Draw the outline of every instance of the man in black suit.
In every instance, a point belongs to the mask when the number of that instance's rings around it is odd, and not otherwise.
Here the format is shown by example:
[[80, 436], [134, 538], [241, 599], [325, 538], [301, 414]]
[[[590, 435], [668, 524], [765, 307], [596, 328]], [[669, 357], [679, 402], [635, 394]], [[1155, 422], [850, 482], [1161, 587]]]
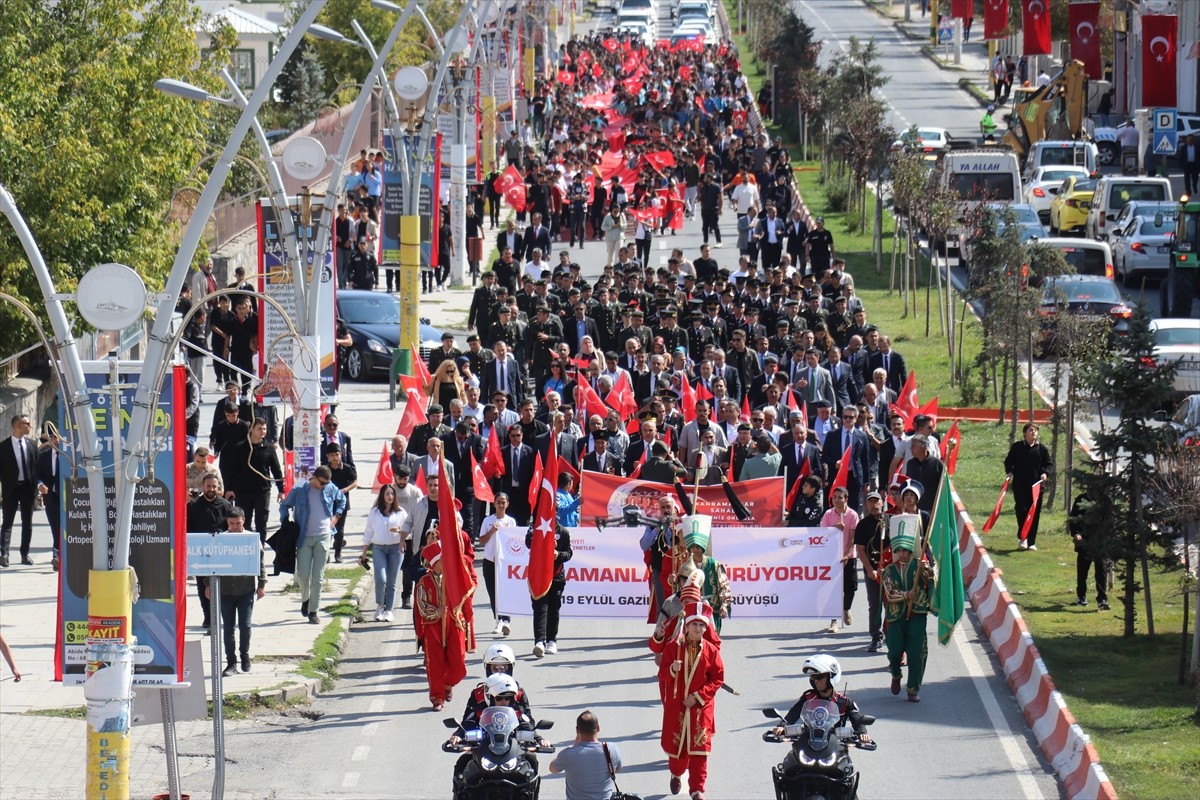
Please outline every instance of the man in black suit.
[[353, 459], [351, 437], [347, 434], [338, 430], [339, 422], [336, 416], [332, 413], [325, 416], [321, 444], [321, 464], [328, 465], [326, 447], [331, 444], [337, 444], [340, 448], [342, 461], [352, 467], [356, 466]]
[[42, 447], [38, 450], [36, 471], [37, 491], [42, 497], [47, 520], [51, 530], [52, 542], [52, 568], [57, 572], [60, 562], [60, 545], [61, 529], [60, 510], [61, 506], [60, 489], [60, 469], [58, 449], [61, 441], [55, 426], [48, 422], [44, 427]]
[[505, 342], [499, 340], [495, 345], [495, 358], [488, 364], [480, 375], [481, 384], [480, 389], [481, 397], [491, 398], [498, 391], [504, 392], [508, 398], [510, 407], [516, 407], [524, 398], [524, 374], [518, 361], [509, 354], [509, 348]]
[[509, 514], [521, 525], [528, 525], [531, 512], [529, 497], [529, 486], [533, 479], [535, 456], [533, 449], [523, 443], [524, 431], [519, 425], [511, 425], [507, 431], [509, 444], [501, 449], [506, 469], [500, 479], [500, 489], [510, 497]]
[[851, 379], [853, 370], [841, 360], [841, 349], [835, 346], [830, 348], [827, 354], [827, 361], [823, 366], [829, 374], [831, 379], [835, 401], [835, 408], [839, 411], [857, 400], [858, 392]]
[[250, 425], [239, 417], [239, 411], [236, 406], [222, 399], [218, 404], [218, 412], [222, 414], [223, 419], [213, 427], [210, 440], [210, 448], [215, 456], [219, 457], [224, 449], [246, 438], [250, 429]]
[[877, 369], [883, 369], [887, 372], [886, 386], [898, 395], [901, 391], [907, 378], [907, 370], [905, 360], [901, 354], [891, 349], [889, 337], [879, 336], [879, 351], [872, 355], [869, 364], [872, 373]]
[[602, 429], [591, 434], [594, 449], [588, 452], [584, 457], [582, 463], [582, 469], [586, 471], [599, 472], [607, 474], [618, 474], [621, 466], [617, 459], [608, 452], [608, 433]]
[[599, 344], [599, 330], [595, 321], [586, 315], [586, 308], [583, 303], [577, 302], [574, 307], [573, 318], [564, 321], [563, 326], [564, 339], [568, 345], [572, 356], [578, 355], [581, 351], [581, 341], [585, 336], [590, 337], [594, 346]]
[[829, 432], [826, 436], [822, 452], [822, 456], [825, 466], [827, 487], [833, 482], [843, 459], [848, 457], [852, 460], [848, 470], [847, 487], [849, 497], [849, 505], [857, 511], [861, 508], [862, 488], [866, 485], [869, 473], [869, 469], [866, 437], [863, 432], [855, 429], [858, 411], [853, 405], [842, 410], [841, 426]]
[[640, 406], [646, 403], [662, 389], [671, 387], [671, 374], [665, 370], [664, 357], [660, 354], [653, 354], [650, 359], [650, 371], [635, 378], [634, 389], [635, 399]]
[[492, 311], [495, 301], [495, 273], [489, 269], [481, 274], [481, 285], [474, 291], [468, 317], [468, 330], [478, 330], [488, 331], [493, 320]]
[[3, 493], [2, 523], [0, 527], [0, 567], [8, 567], [10, 542], [13, 524], [18, 510], [21, 514], [21, 533], [20, 550], [22, 565], [33, 565], [29, 556], [32, 534], [32, 522], [35, 494], [36, 449], [33, 441], [29, 436], [31, 425], [29, 417], [24, 414], [17, 414], [11, 418], [11, 436], [0, 441], [0, 489]]
[[652, 413], [646, 412], [640, 424], [640, 437], [635, 441], [631, 441], [624, 454], [623, 472], [627, 476], [632, 474], [639, 464], [649, 460], [651, 454], [650, 449], [654, 442], [658, 440], [658, 430], [657, 423]]
[[[505, 224], [505, 228], [497, 234], [496, 243], [497, 251], [502, 252], [506, 248], [510, 248], [515, 258], [519, 259], [523, 258], [525, 252], [524, 237], [522, 233], [516, 229], [515, 224], [511, 218]], [[516, 287], [512, 285], [509, 290], [515, 291]]]
[[550, 440], [551, 435], [556, 436], [556, 451], [559, 458], [569, 464], [574, 469], [578, 470], [579, 466], [577, 455], [577, 437], [573, 434], [565, 431], [566, 416], [560, 412], [553, 412], [550, 416], [550, 430], [538, 436], [535, 441], [536, 452], [540, 453], [544, 464], [548, 459]]
[[545, 258], [549, 260], [552, 248], [549, 228], [543, 223], [541, 214], [534, 212], [531, 219], [532, 224], [526, 228], [523, 239], [524, 248], [524, 261], [530, 261], [534, 250], [539, 249]]
[[728, 364], [725, 360], [725, 353], [723, 349], [718, 348], [713, 352], [714, 366], [714, 376], [723, 378], [726, 383], [726, 395], [736, 403], [740, 405], [744, 389], [741, 374], [736, 368]]
[[484, 442], [478, 434], [472, 433], [469, 425], [463, 420], [455, 425], [453, 433], [442, 437], [445, 461], [453, 465], [454, 487], [454, 496], [462, 502], [463, 529], [474, 539], [478, 536], [478, 523], [482, 521], [482, 516], [476, 514], [474, 479], [471, 458], [474, 454], [475, 464], [482, 464], [484, 457]]
[[218, 427], [225, 419], [224, 408], [227, 403], [232, 403], [236, 405], [238, 410], [237, 419], [245, 422], [247, 427], [254, 421], [254, 410], [250, 399], [242, 396], [240, 392], [240, 384], [236, 381], [226, 381], [225, 386], [226, 396], [224, 400], [218, 402], [214, 410], [210, 430], [209, 449], [219, 454], [219, 449], [215, 445], [216, 432]]
[[823, 472], [820, 449], [809, 440], [806, 427], [803, 421], [798, 417], [793, 419], [790, 431], [781, 436], [778, 447], [782, 458], [780, 468], [780, 474], [785, 476], [785, 485], [790, 488], [799, 479], [803, 464], [807, 462], [809, 466], [809, 474], [821, 477]]
[[408, 467], [410, 475], [416, 473], [417, 457], [408, 451], [408, 438], [400, 433], [392, 438], [389, 460], [394, 480], [401, 466]]

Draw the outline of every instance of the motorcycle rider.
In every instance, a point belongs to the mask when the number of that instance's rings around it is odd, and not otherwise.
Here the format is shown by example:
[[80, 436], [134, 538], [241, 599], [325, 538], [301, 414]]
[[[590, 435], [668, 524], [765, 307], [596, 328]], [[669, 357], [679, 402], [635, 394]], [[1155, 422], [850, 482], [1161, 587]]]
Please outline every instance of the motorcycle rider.
[[[499, 643], [490, 647], [484, 655], [485, 681], [477, 685], [469, 696], [459, 729], [451, 739], [452, 743], [457, 744], [466, 728], [474, 726], [483, 710], [494, 704], [489, 701], [489, 687], [492, 677], [503, 675], [512, 677], [515, 663], [515, 655], [511, 647], [506, 644]], [[518, 686], [512, 705], [521, 719], [533, 719], [527, 694]]]
[[[840, 680], [840, 664], [833, 656], [826, 654], [816, 654], [806, 659], [802, 668], [802, 673], [808, 676], [811, 688], [805, 691], [784, 717], [786, 725], [793, 725], [799, 720], [804, 707], [808, 701], [816, 699], [834, 702], [840, 715], [839, 727], [849, 723], [863, 744], [868, 744], [872, 741], [866, 731], [862, 716], [855, 702], [843, 694], [837, 692], [835, 688]], [[778, 726], [771, 732], [778, 737], [785, 733], [784, 727]], [[795, 757], [789, 753], [789, 767], [795, 767]]]
[[[495, 672], [488, 677], [484, 685], [486, 703], [477, 709], [471, 701], [459, 727], [449, 739], [449, 744], [456, 745], [460, 744], [466, 730], [478, 728], [477, 721], [482, 711], [489, 707], [496, 706], [512, 707], [519, 721], [518, 731], [534, 731], [535, 727], [522, 691], [514, 677], [504, 672]], [[473, 758], [473, 752], [468, 751], [459, 758], [455, 768], [455, 779], [456, 785], [465, 772]], [[525, 757], [537, 775], [538, 762], [535, 753], [526, 752]], [[548, 744], [540, 735], [536, 740], [538, 747], [544, 747]], [[473, 691], [472, 701], [475, 695]]]

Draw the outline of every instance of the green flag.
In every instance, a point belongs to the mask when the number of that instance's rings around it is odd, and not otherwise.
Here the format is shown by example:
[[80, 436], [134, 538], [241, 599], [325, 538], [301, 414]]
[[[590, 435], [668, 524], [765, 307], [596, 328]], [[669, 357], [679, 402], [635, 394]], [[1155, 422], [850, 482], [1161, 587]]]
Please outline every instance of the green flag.
[[964, 602], [964, 589], [959, 546], [959, 527], [948, 473], [944, 471], [930, 521], [930, 545], [937, 564], [937, 578], [936, 595], [938, 622], [938, 641], [946, 646], [963, 612]]

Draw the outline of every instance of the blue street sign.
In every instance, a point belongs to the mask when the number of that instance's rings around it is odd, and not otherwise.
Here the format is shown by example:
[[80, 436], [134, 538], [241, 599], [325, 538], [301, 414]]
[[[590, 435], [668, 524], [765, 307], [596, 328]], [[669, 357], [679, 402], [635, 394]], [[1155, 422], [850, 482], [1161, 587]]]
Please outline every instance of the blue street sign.
[[1153, 113], [1153, 152], [1158, 155], [1170, 155], [1175, 153], [1178, 145], [1177, 108], [1154, 108]]
[[948, 43], [953, 40], [953, 29], [949, 19], [943, 19], [938, 28], [938, 44]]
[[1177, 131], [1160, 131], [1156, 130], [1153, 134], [1153, 150], [1156, 155], [1170, 155], [1175, 153], [1178, 145], [1177, 136]]
[[1153, 110], [1154, 126], [1155, 133], [1166, 132], [1171, 132], [1173, 133], [1177, 131], [1177, 109], [1173, 108], [1157, 108]]
[[187, 537], [187, 575], [192, 576], [212, 576], [223, 577], [253, 575], [259, 575], [261, 545], [258, 532], [243, 532], [237, 533], [225, 532], [213, 534], [188, 532]]

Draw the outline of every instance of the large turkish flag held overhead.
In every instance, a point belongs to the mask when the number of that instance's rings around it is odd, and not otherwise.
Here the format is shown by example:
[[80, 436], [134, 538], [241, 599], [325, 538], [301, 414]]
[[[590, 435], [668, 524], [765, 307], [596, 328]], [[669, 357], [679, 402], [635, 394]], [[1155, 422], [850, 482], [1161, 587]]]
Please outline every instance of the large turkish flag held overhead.
[[1146, 106], [1175, 107], [1177, 102], [1176, 50], [1177, 34], [1177, 15], [1143, 15], [1142, 20], [1142, 54], [1143, 70], [1142, 103]]
[[1050, 0], [1023, 0], [1022, 8], [1023, 52], [1025, 56], [1038, 55], [1049, 55], [1051, 43], [1051, 23], [1049, 9]]
[[984, 0], [983, 14], [984, 24], [984, 36], [986, 40], [1002, 38], [1009, 25], [1009, 0]]
[[1084, 63], [1088, 78], [1099, 80], [1102, 76], [1102, 63], [1098, 25], [1100, 8], [1100, 2], [1069, 3], [1068, 9], [1071, 57]]

